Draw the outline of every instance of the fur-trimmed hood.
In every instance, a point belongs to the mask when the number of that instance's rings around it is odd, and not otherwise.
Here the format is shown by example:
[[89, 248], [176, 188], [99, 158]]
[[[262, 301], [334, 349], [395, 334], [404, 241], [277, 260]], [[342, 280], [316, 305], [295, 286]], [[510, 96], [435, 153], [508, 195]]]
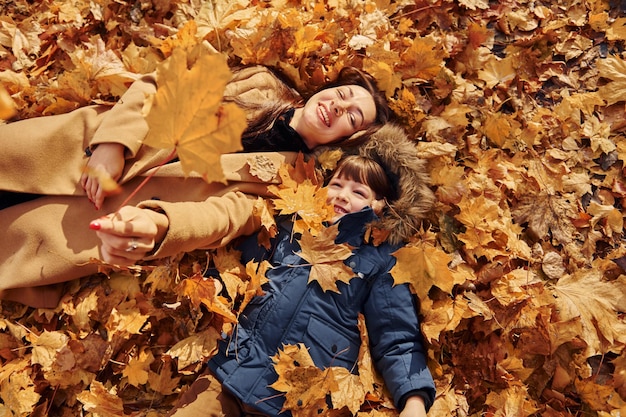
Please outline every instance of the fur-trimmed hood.
[[399, 197], [388, 205], [381, 216], [380, 220], [373, 225], [389, 232], [388, 243], [397, 244], [407, 240], [417, 232], [423, 220], [434, 205], [435, 199], [434, 192], [429, 188], [430, 178], [427, 172], [425, 160], [418, 157], [415, 143], [411, 141], [400, 126], [389, 123], [382, 127], [363, 144], [356, 149], [354, 153], [373, 159], [383, 166], [399, 192]]

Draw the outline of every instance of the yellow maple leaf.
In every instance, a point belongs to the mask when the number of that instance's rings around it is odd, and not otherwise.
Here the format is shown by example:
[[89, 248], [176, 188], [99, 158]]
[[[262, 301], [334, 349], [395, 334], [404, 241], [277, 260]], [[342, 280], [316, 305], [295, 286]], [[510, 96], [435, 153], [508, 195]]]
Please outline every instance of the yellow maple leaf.
[[137, 356], [131, 357], [126, 366], [122, 372], [122, 375], [128, 379], [128, 383], [136, 387], [147, 383], [149, 375], [150, 366], [155, 359], [150, 349], [146, 347], [142, 347]]
[[331, 150], [326, 150], [317, 156], [317, 161], [321, 168], [325, 170], [332, 171], [334, 170], [336, 166], [338, 161], [340, 160], [343, 155], [342, 149], [329, 149]]
[[32, 342], [32, 355], [31, 360], [33, 364], [39, 364], [43, 367], [46, 368], [51, 366], [55, 360], [58, 351], [62, 349], [67, 344], [69, 340], [68, 336], [61, 332], [56, 332], [44, 331], [38, 336], [31, 334]]
[[341, 367], [330, 367], [325, 370], [327, 378], [330, 384], [330, 392], [332, 403], [334, 409], [341, 409], [345, 406], [351, 411], [352, 415], [356, 415], [365, 400], [366, 391], [358, 375], [350, 373], [348, 369]]
[[385, 382], [375, 368], [370, 349], [369, 338], [365, 322], [365, 318], [363, 314], [359, 312], [358, 319], [358, 325], [361, 342], [359, 349], [358, 362], [358, 371], [360, 382], [363, 387], [369, 401], [382, 402], [386, 401], [382, 388]]
[[264, 283], [268, 282], [266, 275], [267, 270], [271, 269], [271, 264], [267, 261], [263, 261], [258, 263], [251, 261], [246, 266], [247, 275], [251, 278], [246, 282], [246, 286], [243, 299], [239, 304], [238, 310], [240, 313], [255, 296], [262, 296], [264, 292], [261, 287]]
[[189, 20], [177, 30], [175, 37], [169, 37], [159, 44], [159, 49], [165, 57], [170, 57], [174, 50], [181, 48], [185, 50], [192, 50], [199, 42], [196, 37], [197, 31], [197, 24], [195, 20]]
[[293, 55], [295, 60], [298, 61], [311, 52], [318, 51], [323, 46], [323, 42], [318, 38], [324, 35], [324, 32], [319, 29], [316, 25], [306, 25], [297, 29], [294, 34], [294, 42], [287, 52], [288, 54]]
[[559, 318], [564, 321], [576, 318], [580, 319], [584, 333], [581, 335], [587, 343], [587, 356], [599, 355], [606, 351], [605, 346], [611, 347], [614, 343], [626, 343], [626, 326], [618, 318], [618, 312], [626, 310], [626, 284], [625, 280], [607, 281], [603, 280], [601, 271], [590, 269], [578, 271], [573, 274], [562, 277], [552, 288], [558, 310]]
[[402, 65], [405, 69], [406, 74], [413, 78], [420, 80], [430, 81], [439, 73], [444, 64], [445, 54], [440, 44], [432, 38], [426, 37], [416, 38], [405, 52], [401, 54]]
[[148, 319], [149, 315], [140, 313], [142, 312], [137, 307], [135, 300], [132, 300], [119, 305], [113, 309], [105, 326], [108, 331], [109, 342], [115, 337], [125, 338], [132, 334], [139, 334]]
[[521, 124], [512, 116], [498, 112], [487, 115], [483, 123], [482, 130], [486, 137], [497, 146], [501, 148], [511, 148], [511, 143], [515, 141], [515, 138], [519, 137], [521, 130]]
[[606, 84], [598, 87], [598, 93], [601, 98], [605, 100], [607, 105], [610, 105], [622, 101], [626, 101], [626, 60], [624, 60], [614, 56], [610, 56], [595, 62], [600, 76], [611, 81]]
[[448, 265], [452, 258], [440, 249], [433, 246], [427, 243], [418, 243], [420, 244], [400, 248], [392, 254], [397, 259], [396, 263], [390, 272], [396, 284], [406, 283], [410, 284], [412, 290], [421, 299], [426, 298], [433, 285], [450, 294], [455, 283], [454, 277], [449, 268]]
[[539, 410], [536, 403], [530, 397], [528, 391], [528, 387], [518, 382], [514, 382], [507, 388], [499, 392], [490, 392], [487, 396], [485, 404], [498, 411], [504, 416], [529, 417]]
[[[178, 370], [181, 371], [193, 364], [199, 364], [214, 354], [217, 350], [217, 343], [221, 338], [220, 333], [213, 327], [209, 327], [205, 330], [194, 333], [190, 336], [178, 342], [165, 353], [173, 358], [177, 359]], [[151, 382], [151, 386], [154, 384]]]
[[225, 286], [228, 296], [234, 300], [238, 295], [243, 294], [245, 284], [243, 280], [245, 277], [245, 268], [241, 261], [241, 252], [229, 247], [221, 247], [213, 252], [213, 261], [219, 273], [221, 281]]
[[246, 113], [233, 103], [223, 103], [224, 88], [232, 76], [224, 56], [203, 51], [189, 69], [187, 55], [183, 49], [175, 49], [171, 57], [161, 63], [157, 70], [157, 93], [148, 100], [146, 120], [150, 129], [144, 143], [155, 148], [175, 148], [185, 174], [196, 171], [208, 182], [220, 181], [225, 183], [225, 177], [221, 168], [220, 155], [241, 150], [241, 135], [246, 126]]
[[323, 228], [323, 223], [330, 220], [334, 214], [327, 202], [327, 190], [311, 183], [308, 179], [302, 183], [296, 184], [295, 188], [287, 188], [271, 187], [270, 191], [277, 196], [272, 200], [276, 209], [280, 214], [285, 215], [294, 214], [294, 232], [299, 233], [308, 230], [314, 234], [320, 233]]
[[492, 88], [499, 84], [506, 86], [515, 78], [516, 74], [513, 64], [513, 58], [507, 57], [503, 59], [499, 59], [494, 56], [490, 56], [490, 58], [484, 65], [482, 69], [478, 71], [478, 77], [483, 80], [488, 88]]
[[553, 238], [564, 244], [571, 242], [577, 233], [576, 229], [570, 220], [577, 217], [577, 211], [574, 203], [565, 196], [554, 195], [544, 191], [537, 193], [522, 197], [516, 207], [513, 208], [513, 214], [517, 224], [522, 224], [528, 222], [528, 231], [538, 238], [545, 239], [550, 231], [552, 234]]
[[369, 58], [364, 59], [363, 69], [377, 80], [377, 84], [380, 89], [385, 92], [388, 97], [392, 97], [396, 90], [400, 89], [402, 85], [401, 73], [394, 70], [396, 63], [401, 60], [396, 51], [391, 51], [387, 50], [382, 46], [376, 44], [367, 48], [368, 53], [376, 57], [375, 59]]
[[106, 417], [110, 417], [124, 415], [124, 408], [122, 399], [117, 394], [117, 390], [115, 386], [108, 390], [106, 388], [100, 381], [95, 380], [90, 383], [89, 391], [83, 391], [76, 396], [76, 399], [82, 403], [85, 410], [91, 412], [95, 415]]
[[325, 291], [339, 292], [337, 285], [338, 281], [348, 283], [355, 275], [353, 271], [343, 261], [352, 255], [352, 249], [349, 245], [344, 243], [340, 244], [335, 243], [335, 239], [338, 234], [338, 223], [329, 227], [323, 229], [319, 235], [314, 236], [305, 229], [299, 242], [301, 249], [297, 254], [311, 264], [311, 269], [308, 282], [317, 281], [321, 288]]

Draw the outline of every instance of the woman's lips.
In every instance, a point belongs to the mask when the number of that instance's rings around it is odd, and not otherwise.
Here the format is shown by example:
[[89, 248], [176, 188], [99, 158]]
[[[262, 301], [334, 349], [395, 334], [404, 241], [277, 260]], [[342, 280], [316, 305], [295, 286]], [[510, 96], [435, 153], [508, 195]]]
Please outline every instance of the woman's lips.
[[330, 127], [330, 116], [328, 111], [324, 105], [322, 104], [318, 104], [317, 111], [318, 109], [318, 115], [321, 121], [328, 127]]

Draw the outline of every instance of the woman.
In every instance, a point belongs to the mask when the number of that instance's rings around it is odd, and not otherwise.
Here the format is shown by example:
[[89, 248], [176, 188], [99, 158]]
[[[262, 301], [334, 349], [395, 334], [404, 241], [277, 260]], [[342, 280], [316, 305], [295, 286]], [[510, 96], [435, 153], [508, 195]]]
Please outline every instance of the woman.
[[[58, 303], [62, 288], [54, 285], [97, 272], [97, 265], [89, 260], [99, 256], [97, 239], [85, 229], [94, 216], [94, 207], [106, 213], [113, 212], [152, 170], [166, 162], [171, 151], [141, 145], [149, 127], [141, 113], [145, 96], [156, 92], [154, 76], [144, 76], [135, 82], [116, 105], [109, 109], [102, 106], [88, 106], [67, 114], [26, 120], [0, 126], [0, 140], [2, 144], [0, 188], [6, 207], [0, 217], [0, 228], [6, 231], [0, 247], [0, 298], [18, 301], [37, 307], [53, 307]], [[390, 112], [370, 76], [350, 68], [341, 72], [337, 80], [303, 103], [301, 97], [265, 67], [255, 66], [237, 70], [225, 90], [225, 99], [242, 104], [247, 111], [248, 126], [243, 139], [244, 150], [288, 151], [303, 150], [308, 151], [322, 144], [341, 142], [347, 144], [357, 143], [370, 130], [375, 130], [387, 121]], [[165, 164], [128, 203], [132, 205], [148, 200], [204, 202], [210, 195], [220, 195], [233, 189], [253, 194], [264, 194], [264, 183], [245, 169], [249, 155], [223, 155], [222, 162], [226, 178], [233, 181], [226, 186], [218, 183], [208, 184], [198, 177], [186, 178], [178, 162]], [[84, 175], [85, 162], [91, 168], [105, 170], [123, 186], [120, 194], [107, 197], [96, 181]], [[255, 201], [244, 194], [237, 194], [228, 209], [248, 211]], [[265, 156], [278, 165], [295, 157], [294, 153], [272, 153]], [[224, 242], [241, 232], [235, 224]]]

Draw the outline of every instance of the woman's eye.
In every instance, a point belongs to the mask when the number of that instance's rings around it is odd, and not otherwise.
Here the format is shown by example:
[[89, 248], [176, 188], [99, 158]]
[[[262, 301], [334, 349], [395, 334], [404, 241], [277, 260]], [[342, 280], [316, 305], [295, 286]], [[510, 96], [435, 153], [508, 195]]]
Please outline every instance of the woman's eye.
[[351, 112], [349, 115], [349, 119], [352, 126], [352, 127], [356, 129], [356, 118]]
[[342, 99], [343, 99], [345, 95], [344, 95], [343, 91], [339, 90], [337, 90], [338, 94], [338, 96]]

